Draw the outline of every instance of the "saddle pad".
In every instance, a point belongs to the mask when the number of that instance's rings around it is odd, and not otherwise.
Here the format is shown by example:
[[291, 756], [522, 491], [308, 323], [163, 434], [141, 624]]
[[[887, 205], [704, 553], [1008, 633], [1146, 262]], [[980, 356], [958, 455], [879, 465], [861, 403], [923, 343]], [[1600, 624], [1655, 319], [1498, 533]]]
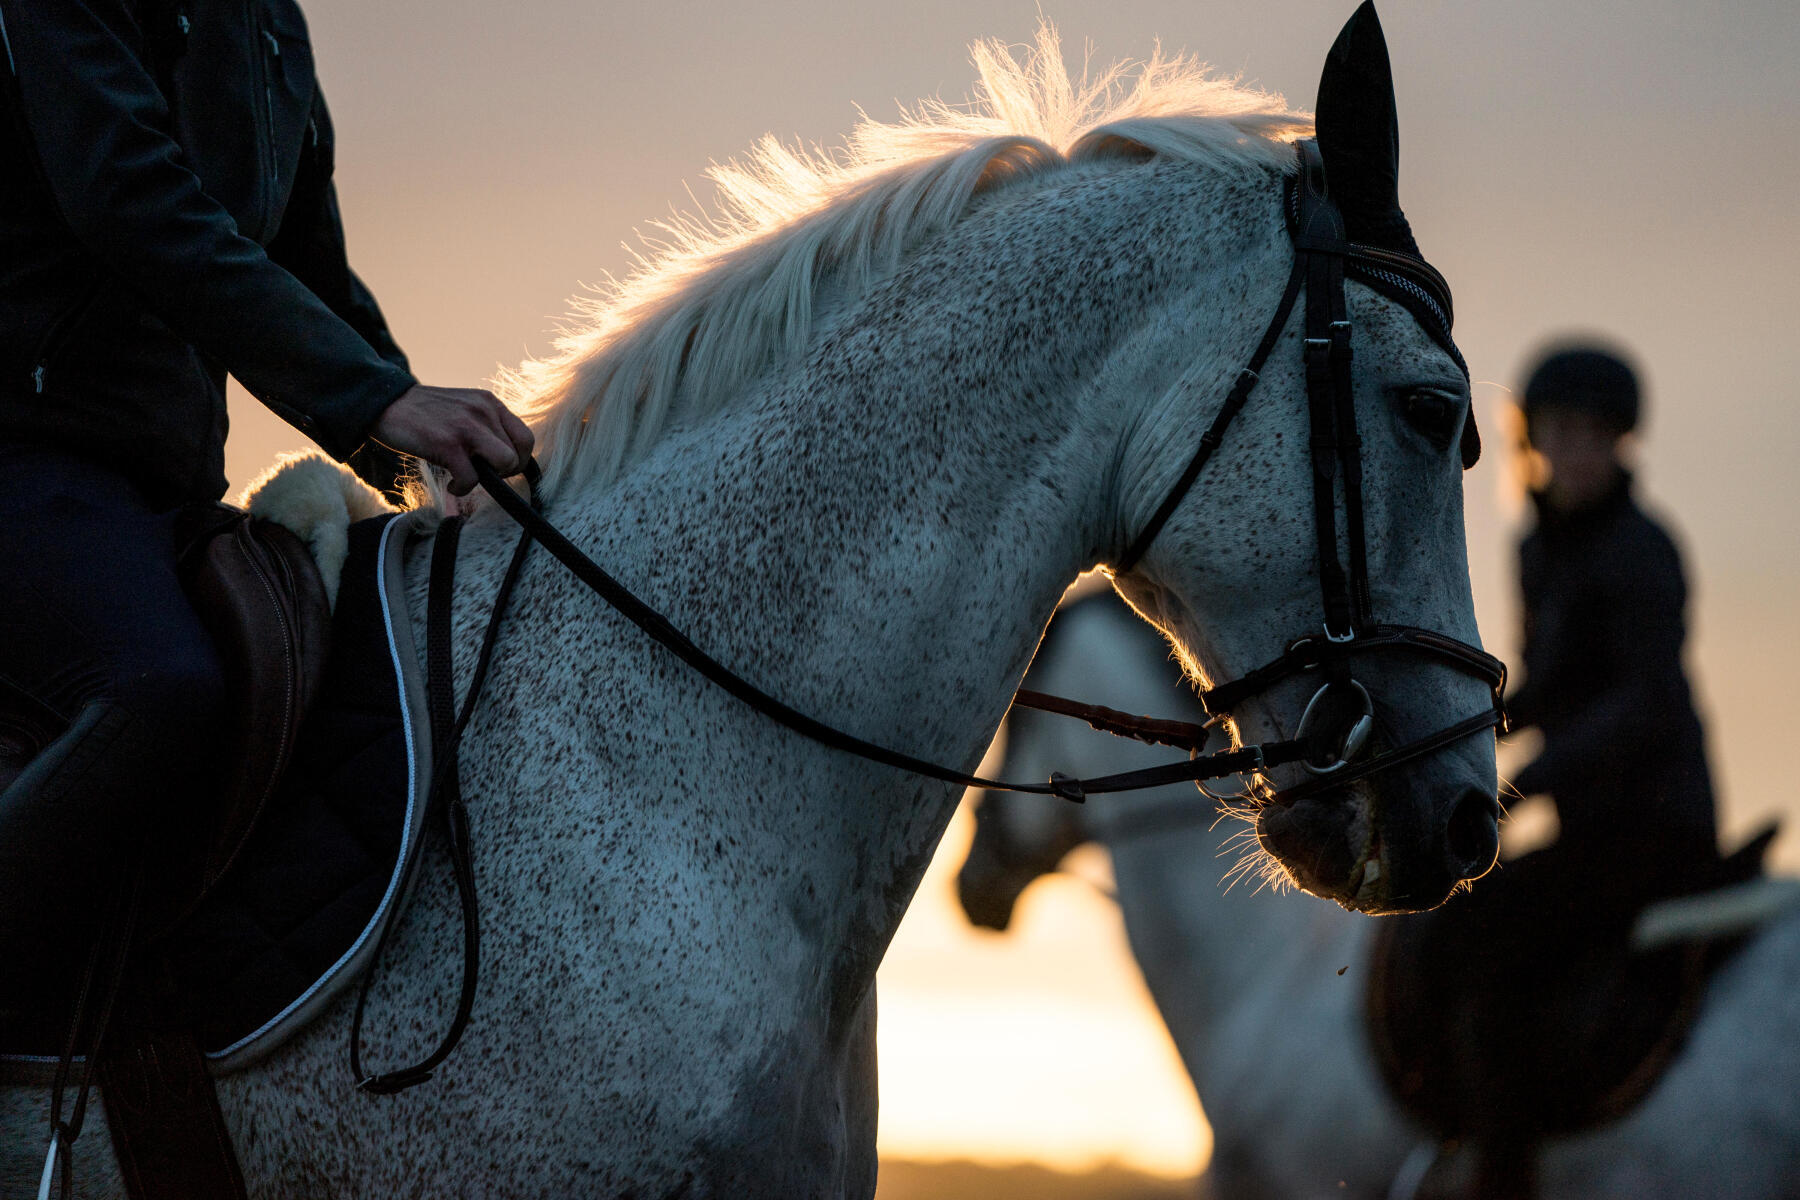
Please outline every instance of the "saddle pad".
[[1684, 1043], [1707, 979], [1704, 952], [1677, 948], [1631, 957], [1622, 943], [1597, 948], [1551, 976], [1457, 987], [1459, 981], [1428, 978], [1435, 970], [1410, 921], [1385, 922], [1372, 940], [1364, 1029], [1390, 1098], [1442, 1141], [1499, 1135], [1568, 1136], [1622, 1115], [1642, 1099]]
[[[423, 675], [407, 611], [403, 565], [414, 519], [403, 513], [354, 524], [333, 620], [331, 648], [321, 692], [301, 729], [290, 766], [240, 857], [209, 898], [156, 949], [170, 965], [182, 1001], [213, 1075], [229, 1074], [265, 1056], [325, 1009], [366, 970], [383, 929], [402, 909], [404, 865], [420, 846], [430, 774], [430, 734]], [[0, 1059], [9, 1080], [50, 1079], [60, 1046], [48, 1045]]]
[[[1390, 1096], [1419, 1123], [1443, 1139], [1494, 1136], [1567, 1136], [1617, 1118], [1642, 1101], [1686, 1043], [1712, 974], [1755, 932], [1755, 921], [1713, 925], [1691, 939], [1664, 939], [1652, 948], [1632, 945], [1630, 912], [1596, 918], [1568, 905], [1567, 864], [1552, 848], [1512, 861], [1509, 876], [1431, 912], [1382, 919], [1371, 943], [1364, 1004], [1364, 1031]], [[1728, 857], [1695, 867], [1685, 897], [1653, 905], [1721, 903], [1757, 878], [1776, 829], [1769, 826]], [[1552, 920], [1562, 926], [1563, 937], [1545, 936]]]

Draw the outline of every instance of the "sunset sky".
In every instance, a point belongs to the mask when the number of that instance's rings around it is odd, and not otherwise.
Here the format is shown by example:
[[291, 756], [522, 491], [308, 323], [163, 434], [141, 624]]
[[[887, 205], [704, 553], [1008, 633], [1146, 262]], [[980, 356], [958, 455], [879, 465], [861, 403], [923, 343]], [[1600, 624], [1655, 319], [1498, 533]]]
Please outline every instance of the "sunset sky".
[[[1395, 64], [1402, 133], [1402, 198], [1424, 251], [1450, 280], [1484, 430], [1498, 452], [1499, 411], [1545, 336], [1597, 330], [1633, 349], [1646, 372], [1650, 416], [1641, 473], [1645, 495], [1680, 531], [1695, 597], [1692, 665], [1710, 726], [1728, 844], [1774, 813], [1798, 814], [1791, 756], [1800, 697], [1800, 265], [1793, 202], [1800, 189], [1800, 24], [1792, 0], [1388, 1], [1381, 8]], [[949, 0], [879, 6], [812, 0], [722, 6], [682, 0], [627, 6], [567, 0], [466, 4], [434, 0], [310, 0], [306, 7], [339, 138], [338, 178], [354, 264], [381, 299], [398, 336], [427, 382], [471, 386], [547, 344], [572, 292], [626, 266], [634, 228], [706, 198], [701, 171], [763, 135], [836, 145], [862, 107], [878, 118], [927, 95], [961, 100], [973, 82], [965, 47], [978, 36], [1027, 42], [1040, 16], [1035, 0]], [[944, 875], [933, 873], [882, 975], [883, 1149], [896, 1155], [1032, 1158], [1073, 1167], [1113, 1157], [1172, 1174], [1197, 1170], [1207, 1147], [1195, 1105], [1125, 953], [1115, 912], [1090, 889], [1066, 880], [1031, 902], [1021, 937], [977, 940], [950, 911]], [[1157, 37], [1311, 107], [1323, 54], [1354, 5], [1348, 0], [1256, 0], [1203, 4], [1151, 0], [1042, 0], [1074, 57], [1087, 42], [1096, 62], [1148, 55]], [[1472, 573], [1485, 641], [1504, 656], [1514, 649], [1513, 545], [1520, 516], [1496, 451], [1467, 480]], [[239, 484], [300, 437], [238, 393], [228, 469]], [[1800, 870], [1800, 834], [1786, 834], [1775, 852], [1785, 870]], [[959, 822], [945, 846], [958, 853], [968, 834]]]

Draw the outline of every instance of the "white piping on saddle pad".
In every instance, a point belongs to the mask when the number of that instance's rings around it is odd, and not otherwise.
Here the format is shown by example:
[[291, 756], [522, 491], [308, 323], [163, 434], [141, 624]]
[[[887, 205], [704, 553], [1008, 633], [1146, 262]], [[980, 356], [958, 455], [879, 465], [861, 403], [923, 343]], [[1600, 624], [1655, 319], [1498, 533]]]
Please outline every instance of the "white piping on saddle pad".
[[425, 805], [421, 790], [430, 776], [430, 737], [423, 679], [405, 599], [404, 560], [415, 517], [411, 513], [394, 518], [383, 530], [377, 558], [377, 586], [390, 660], [402, 700], [408, 782], [405, 822], [399, 854], [379, 905], [354, 944], [300, 996], [258, 1029], [224, 1049], [206, 1055], [212, 1075], [219, 1076], [241, 1070], [266, 1055], [323, 1012], [324, 1008], [368, 968], [383, 929], [398, 913], [407, 897], [398, 894], [406, 865], [421, 835]]

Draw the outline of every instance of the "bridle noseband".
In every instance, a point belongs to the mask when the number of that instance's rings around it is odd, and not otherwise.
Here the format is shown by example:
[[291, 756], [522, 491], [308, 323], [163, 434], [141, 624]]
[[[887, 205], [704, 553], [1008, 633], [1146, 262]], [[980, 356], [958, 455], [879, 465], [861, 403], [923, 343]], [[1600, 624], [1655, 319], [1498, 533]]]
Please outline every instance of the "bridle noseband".
[[[1450, 337], [1452, 305], [1444, 278], [1420, 258], [1349, 241], [1341, 213], [1326, 191], [1323, 161], [1315, 141], [1298, 142], [1299, 171], [1288, 185], [1285, 204], [1296, 258], [1276, 313], [1194, 454], [1158, 508], [1112, 569], [1119, 575], [1135, 567], [1193, 485], [1251, 394], [1302, 293], [1305, 297], [1303, 355], [1310, 429], [1309, 452], [1323, 619], [1321, 632], [1297, 639], [1272, 661], [1232, 681], [1209, 688], [1199, 697], [1214, 722], [1284, 679], [1312, 672], [1323, 681], [1301, 715], [1296, 738], [1313, 748], [1298, 761], [1317, 778], [1277, 794], [1278, 802], [1297, 799], [1414, 759], [1482, 730], [1507, 727], [1503, 703], [1506, 669], [1500, 659], [1448, 635], [1419, 627], [1375, 623], [1367, 564], [1361, 458], [1351, 377], [1351, 331], [1345, 296], [1346, 276], [1359, 279], [1408, 307], [1427, 332], [1468, 372]], [[1482, 680], [1491, 690], [1493, 707], [1397, 748], [1358, 761], [1374, 729], [1374, 702], [1367, 688], [1349, 673], [1353, 655], [1400, 651], [1435, 657]], [[1336, 490], [1342, 473], [1347, 563], [1339, 556]], [[1478, 451], [1470, 413], [1463, 448], [1465, 469]]]

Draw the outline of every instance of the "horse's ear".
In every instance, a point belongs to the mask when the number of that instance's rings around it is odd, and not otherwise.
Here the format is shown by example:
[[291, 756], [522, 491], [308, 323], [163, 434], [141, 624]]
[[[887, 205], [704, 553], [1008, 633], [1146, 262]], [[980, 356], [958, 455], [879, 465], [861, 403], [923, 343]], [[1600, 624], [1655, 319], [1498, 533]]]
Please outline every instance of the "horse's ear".
[[1365, 0], [1344, 26], [1326, 58], [1316, 105], [1317, 142], [1324, 163], [1328, 192], [1343, 214], [1350, 239], [1418, 257], [1419, 252], [1397, 198], [1398, 148], [1397, 116], [1389, 54], [1373, 0]]

